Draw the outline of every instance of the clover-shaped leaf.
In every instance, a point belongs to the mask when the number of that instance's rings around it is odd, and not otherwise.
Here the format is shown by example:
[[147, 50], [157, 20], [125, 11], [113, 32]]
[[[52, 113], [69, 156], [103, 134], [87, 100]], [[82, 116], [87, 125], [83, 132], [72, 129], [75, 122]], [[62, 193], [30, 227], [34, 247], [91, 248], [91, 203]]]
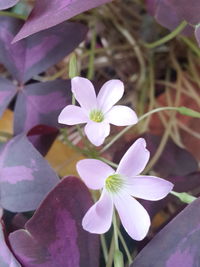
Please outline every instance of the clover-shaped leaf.
[[59, 61], [65, 56], [71, 52], [84, 38], [88, 29], [83, 25], [78, 23], [66, 22], [47, 30], [43, 31], [21, 41], [15, 44], [11, 44], [14, 37], [17, 32], [21, 27], [23, 23], [22, 20], [10, 17], [2, 16], [0, 19], [0, 25], [1, 29], [0, 34], [0, 62], [3, 63], [12, 75], [19, 83], [19, 85], [23, 84], [35, 75], [42, 72]]
[[14, 41], [18, 41], [32, 34], [51, 27], [56, 25], [73, 17], [83, 12], [101, 5], [111, 1], [111, 0], [68, 0], [37, 0], [35, 4], [34, 8], [31, 13], [24, 25], [15, 38]]
[[1, 148], [0, 155], [0, 205], [4, 208], [11, 211], [16, 212], [20, 212], [32, 210], [36, 209], [41, 201], [44, 199], [47, 194], [59, 181], [59, 179], [47, 162], [35, 149], [32, 145], [24, 135], [18, 135], [7, 143]]
[[199, 218], [200, 210], [200, 199], [198, 199], [190, 204], [158, 233], [138, 255], [135, 259], [131, 267], [151, 267], [149, 266], [157, 267], [164, 266], [168, 267], [175, 266], [185, 266], [183, 267], [199, 266], [200, 263], [199, 254], [200, 238], [199, 240], [200, 230]]
[[84, 184], [77, 177], [67, 177], [60, 182], [48, 195], [31, 219], [25, 224], [25, 230], [18, 230], [10, 234], [9, 238], [13, 251], [18, 259], [24, 267], [34, 267], [38, 266], [45, 267], [52, 267], [59, 266], [72, 267], [86, 266], [91, 267], [98, 266], [99, 246], [98, 238], [96, 235], [92, 235], [82, 229], [81, 222], [82, 218], [87, 210], [92, 204], [90, 193]]

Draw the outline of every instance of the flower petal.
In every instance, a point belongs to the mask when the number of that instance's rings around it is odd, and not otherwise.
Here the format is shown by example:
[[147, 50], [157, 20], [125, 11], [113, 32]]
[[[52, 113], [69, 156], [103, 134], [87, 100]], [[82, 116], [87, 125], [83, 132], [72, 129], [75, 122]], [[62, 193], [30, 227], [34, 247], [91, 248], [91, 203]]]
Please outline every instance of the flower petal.
[[107, 122], [103, 122], [97, 123], [98, 122], [89, 121], [86, 125], [84, 131], [85, 129], [85, 133], [90, 141], [90, 142], [96, 146], [98, 146], [102, 145], [106, 137], [109, 135], [110, 131], [110, 126]]
[[69, 125], [73, 125], [82, 123], [86, 123], [89, 119], [82, 108], [77, 106], [72, 105], [68, 105], [62, 110], [58, 118], [58, 122], [64, 124]]
[[101, 189], [104, 185], [105, 179], [109, 176], [113, 174], [115, 172], [110, 166], [103, 162], [99, 160], [93, 159], [83, 159], [78, 162], [76, 166], [78, 174], [84, 182], [89, 188], [94, 190]]
[[160, 178], [152, 176], [141, 176], [137, 177], [128, 179], [128, 184], [127, 189], [130, 194], [135, 197], [148, 200], [159, 200], [163, 198], [172, 190], [173, 186], [174, 185], [170, 182]]
[[112, 106], [122, 98], [124, 91], [124, 87], [123, 83], [119, 80], [110, 80], [103, 85], [97, 97], [98, 108], [104, 112], [104, 113], [108, 111]]
[[71, 81], [72, 89], [71, 89], [76, 99], [79, 103], [85, 110], [90, 111], [91, 109], [95, 109], [97, 107], [97, 103], [96, 94], [94, 88], [92, 84], [88, 79], [80, 77], [74, 77]]
[[133, 144], [127, 151], [124, 155], [120, 162], [116, 172], [127, 177], [135, 176], [142, 172], [146, 165], [149, 159], [150, 154], [148, 150], [146, 148], [146, 141], [142, 138], [140, 138], [133, 143]]
[[139, 121], [138, 120], [136, 113], [130, 108], [125, 106], [120, 105], [116, 105], [110, 109], [106, 115], [106, 121], [117, 126], [123, 126], [135, 124]]
[[136, 200], [126, 193], [124, 192], [120, 192], [120, 194], [114, 196], [114, 205], [115, 205], [120, 217], [122, 224], [129, 235], [135, 240], [141, 240], [147, 235], [150, 225], [150, 218], [147, 212], [141, 204]]
[[113, 203], [111, 198], [105, 190], [103, 190], [102, 194], [98, 202], [95, 203], [88, 211], [85, 215], [83, 219], [82, 224], [83, 228], [91, 233], [95, 233], [100, 234], [104, 233], [108, 231], [111, 225], [113, 212]]

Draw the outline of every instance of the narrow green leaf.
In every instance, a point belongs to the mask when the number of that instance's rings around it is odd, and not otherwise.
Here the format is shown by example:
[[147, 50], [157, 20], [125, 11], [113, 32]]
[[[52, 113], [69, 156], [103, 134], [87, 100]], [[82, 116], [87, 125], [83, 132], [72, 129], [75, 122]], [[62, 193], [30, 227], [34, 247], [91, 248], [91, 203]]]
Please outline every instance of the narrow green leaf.
[[189, 108], [182, 106], [183, 107], [178, 107], [177, 110], [178, 112], [184, 115], [193, 117], [198, 118], [200, 118], [200, 112], [198, 112]]
[[184, 203], [190, 204], [191, 203], [195, 200], [197, 199], [197, 198], [185, 192], [177, 193], [179, 192], [171, 191], [171, 195], [172, 194], [177, 197]]

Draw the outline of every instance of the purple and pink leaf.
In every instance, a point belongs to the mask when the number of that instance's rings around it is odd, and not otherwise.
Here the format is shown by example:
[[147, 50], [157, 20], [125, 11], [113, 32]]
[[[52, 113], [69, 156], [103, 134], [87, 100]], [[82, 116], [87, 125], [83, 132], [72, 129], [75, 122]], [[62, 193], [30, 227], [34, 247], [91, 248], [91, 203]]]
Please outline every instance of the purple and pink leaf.
[[20, 31], [14, 38], [14, 42], [18, 41], [37, 32], [44, 30], [54, 26], [75, 16], [88, 10], [111, 1], [111, 0], [67, 0], [37, 0], [33, 9], [30, 15]]
[[[146, 0], [147, 6], [148, 9], [151, 14], [155, 16], [156, 20], [163, 26], [171, 30], [175, 29], [183, 20], [186, 20], [189, 24], [182, 32], [186, 34], [190, 34], [195, 31], [194, 30], [195, 25], [198, 25], [200, 21], [200, 9], [199, 0], [190, 0], [192, 1], [184, 0]], [[196, 34], [197, 40], [198, 41], [199, 40], [197, 35]], [[193, 27], [191, 26], [189, 25], [193, 25]]]
[[[66, 22], [51, 29], [44, 31], [12, 45], [11, 42], [14, 36], [21, 26], [23, 22], [18, 19], [7, 17], [0, 17], [0, 24], [1, 28], [0, 37], [0, 62], [4, 64], [13, 77], [18, 82], [12, 83], [6, 79], [0, 79], [0, 116], [4, 111], [16, 94], [18, 94], [15, 108], [14, 131], [15, 135], [23, 132], [28, 133], [34, 126], [43, 125], [54, 127], [58, 127], [57, 117], [63, 108], [71, 101], [70, 82], [60, 80], [43, 83], [38, 83], [27, 85], [23, 84], [33, 76], [40, 73], [56, 63], [73, 50], [85, 37], [87, 30], [86, 26], [76, 23], [70, 23]], [[40, 138], [36, 140], [32, 136], [31, 140], [38, 148]], [[44, 154], [45, 152], [43, 148], [39, 150]]]
[[12, 75], [19, 83], [20, 86], [29, 80], [35, 75], [37, 75], [61, 60], [65, 56], [72, 52], [84, 39], [87, 32], [87, 28], [83, 25], [78, 23], [66, 22], [47, 30], [43, 31], [21, 41], [15, 44], [11, 44], [12, 40], [22, 25], [22, 20], [10, 17], [2, 16], [0, 19], [0, 25], [1, 29], [0, 34], [0, 62], [5, 65], [5, 66]]
[[26, 211], [35, 210], [41, 202], [51, 190], [59, 181], [59, 179], [47, 162], [37, 151], [28, 140], [24, 135], [18, 135], [7, 143], [1, 148], [0, 155], [0, 177], [1, 197], [0, 204], [3, 208], [13, 212], [21, 212]]
[[13, 6], [19, 2], [19, 0], [1, 0], [0, 3], [0, 10], [7, 9]]
[[14, 97], [17, 92], [16, 86], [10, 81], [4, 78], [0, 77], [0, 118], [3, 114], [3, 113], [7, 107]]
[[200, 230], [199, 216], [200, 212], [200, 199], [198, 199], [190, 204], [159, 232], [148, 244], [138, 255], [135, 259], [131, 267], [147, 267], [152, 266], [156, 267], [165, 266], [165, 267], [180, 266], [184, 267], [199, 266], [200, 263], [199, 254], [200, 238], [199, 240]]
[[0, 220], [0, 266], [3, 267], [21, 267], [21, 265], [15, 258], [9, 248], [5, 240], [5, 238], [3, 228], [3, 224]]
[[14, 132], [16, 135], [21, 133], [26, 131], [26, 133], [34, 127], [41, 124], [53, 127], [57, 127], [60, 126], [57, 121], [58, 116], [61, 111], [65, 106], [71, 102], [70, 80], [56, 80], [52, 81], [40, 83], [35, 83], [28, 85], [26, 85], [23, 89], [19, 91], [16, 102], [14, 112]]
[[9, 238], [12, 249], [18, 260], [25, 267], [34, 267], [38, 266], [45, 267], [52, 267], [59, 266], [72, 267], [86, 266], [91, 267], [98, 266], [99, 262], [99, 240], [98, 236], [84, 231], [81, 225], [82, 218], [88, 209], [92, 204], [92, 200], [89, 192], [86, 186], [76, 177], [66, 177], [51, 191], [30, 220], [26, 224], [24, 230], [18, 230], [10, 234]]

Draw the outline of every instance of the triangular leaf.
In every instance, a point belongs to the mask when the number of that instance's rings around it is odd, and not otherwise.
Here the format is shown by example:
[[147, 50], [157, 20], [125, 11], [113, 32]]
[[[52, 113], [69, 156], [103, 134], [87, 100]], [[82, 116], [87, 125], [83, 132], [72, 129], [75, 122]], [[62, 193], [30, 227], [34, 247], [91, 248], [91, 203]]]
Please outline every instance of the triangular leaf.
[[31, 143], [27, 140], [26, 136], [20, 135], [12, 139], [7, 143], [3, 147], [0, 152], [0, 205], [4, 208], [11, 211], [16, 212], [20, 212], [32, 210], [36, 209], [41, 201], [44, 199], [47, 194], [59, 181], [59, 179], [47, 162], [34, 148]]
[[3, 227], [1, 223], [0, 224], [0, 266], [3, 267], [21, 267], [21, 266], [18, 261], [17, 261], [8, 247], [5, 241], [3, 230]]
[[69, 19], [83, 12], [101, 5], [111, 1], [112, 0], [54, 0], [37, 0], [35, 6], [27, 20], [24, 25], [20, 31], [14, 39], [14, 42], [18, 41], [32, 34], [51, 27]]
[[165, 267], [180, 266], [184, 267], [199, 266], [200, 264], [199, 252], [200, 240], [200, 225], [199, 221], [200, 211], [200, 199], [198, 199], [190, 204], [154, 237], [142, 251], [138, 255], [135, 259], [131, 267], [156, 267], [167, 266]]
[[16, 256], [25, 267], [34, 267], [38, 266], [45, 267], [53, 267], [57, 266], [68, 267], [85, 267], [83, 266], [91, 267], [98, 266], [99, 258], [99, 241], [97, 236], [84, 231], [81, 225], [82, 218], [88, 209], [92, 204], [90, 193], [84, 184], [77, 177], [67, 177], [52, 190], [35, 213], [33, 217], [26, 223], [25, 230], [19, 230], [10, 234], [9, 239], [13, 250]]
[[0, 77], [0, 117], [2, 116], [4, 111], [11, 101], [15, 95], [17, 91], [16, 88], [17, 87], [13, 85], [13, 83], [6, 79]]
[[0, 25], [1, 29], [0, 34], [0, 62], [3, 63], [15, 79], [17, 79], [21, 84], [27, 81], [35, 75], [40, 73], [56, 63], [76, 48], [80, 42], [84, 39], [87, 31], [87, 28], [83, 25], [78, 23], [74, 23], [66, 22], [62, 24], [45, 31], [41, 32], [30, 37], [15, 44], [11, 44], [12, 39], [16, 33], [22, 26], [22, 21], [18, 19], [10, 17], [2, 16], [0, 19]]
[[54, 127], [59, 126], [58, 121], [58, 116], [61, 111], [65, 106], [71, 102], [70, 80], [56, 80], [48, 82], [40, 83], [34, 83], [30, 85], [25, 86], [24, 89], [19, 92], [16, 103], [15, 108], [14, 127], [14, 131], [15, 135], [19, 134], [23, 132], [27, 132], [34, 127], [41, 124]]

